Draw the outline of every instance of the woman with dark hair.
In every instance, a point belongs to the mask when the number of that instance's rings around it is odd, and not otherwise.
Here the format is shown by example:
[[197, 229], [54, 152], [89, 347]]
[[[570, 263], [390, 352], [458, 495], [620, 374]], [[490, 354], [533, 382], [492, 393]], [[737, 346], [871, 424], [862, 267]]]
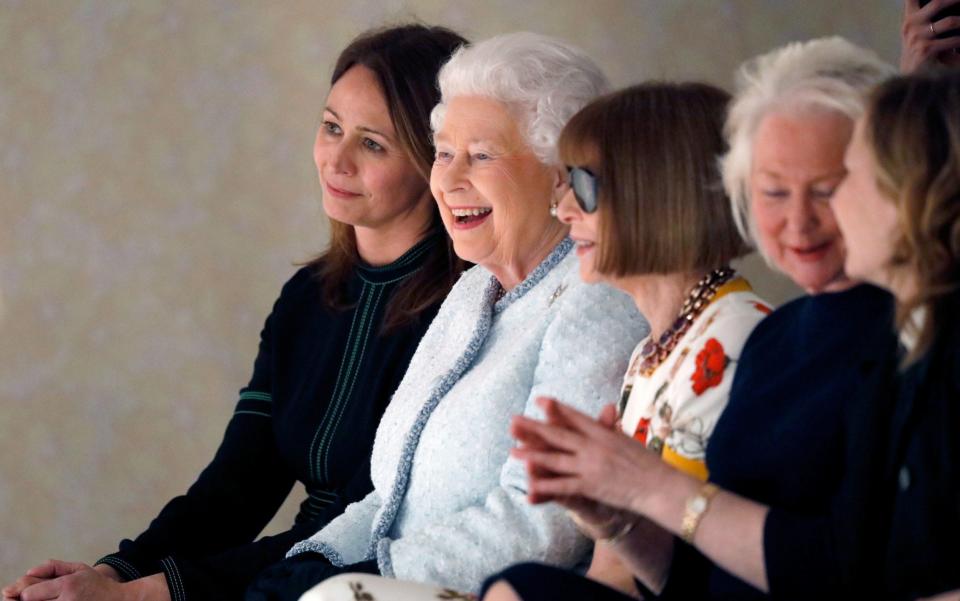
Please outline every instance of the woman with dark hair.
[[[464, 38], [445, 28], [408, 25], [364, 33], [353, 41], [338, 58], [313, 150], [332, 233], [330, 249], [296, 273], [284, 287], [264, 327], [251, 381], [242, 392], [217, 454], [186, 494], [170, 501], [144, 532], [90, 567], [82, 564], [52, 561], [32, 569], [15, 584], [3, 590], [5, 598], [23, 600], [57, 598], [88, 599], [226, 599], [239, 597], [251, 578], [263, 568], [279, 560], [293, 544], [315, 532], [370, 490], [369, 457], [376, 426], [420, 339], [465, 264], [453, 252], [428, 184], [433, 155], [430, 112], [439, 99], [435, 76]], [[294, 525], [286, 532], [254, 541], [298, 481], [306, 492]]]
[[587, 542], [560, 508], [530, 506], [525, 499], [527, 477], [522, 464], [510, 459], [509, 419], [514, 413], [540, 414], [534, 400], [543, 395], [566, 399], [587, 413], [596, 414], [603, 400], [615, 394], [631, 350], [647, 326], [626, 295], [601, 285], [588, 286], [577, 277], [576, 258], [566, 227], [551, 217], [548, 207], [566, 191], [566, 171], [556, 157], [555, 142], [564, 124], [576, 111], [607, 88], [607, 80], [597, 65], [582, 51], [560, 40], [525, 31], [497, 36], [458, 50], [437, 76], [442, 98], [431, 114], [437, 148], [430, 181], [445, 226], [460, 257], [476, 264], [457, 281], [421, 342], [377, 429], [371, 460], [372, 491], [309, 538], [292, 547], [286, 560], [264, 571], [248, 588], [246, 600], [296, 600], [312, 586], [347, 572], [362, 572], [475, 592], [485, 575], [526, 558], [573, 566], [587, 553]]

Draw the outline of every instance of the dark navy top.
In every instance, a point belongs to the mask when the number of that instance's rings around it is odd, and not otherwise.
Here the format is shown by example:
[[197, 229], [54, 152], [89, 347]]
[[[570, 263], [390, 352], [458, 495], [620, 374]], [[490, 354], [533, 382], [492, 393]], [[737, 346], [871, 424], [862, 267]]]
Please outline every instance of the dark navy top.
[[[292, 545], [314, 533], [350, 503], [363, 498], [372, 488], [369, 475], [369, 457], [377, 425], [420, 340], [439, 307], [439, 302], [422, 312], [417, 321], [386, 333], [382, 331], [384, 311], [398, 285], [420, 269], [429, 253], [440, 251], [441, 233], [421, 241], [393, 263], [383, 267], [359, 266], [348, 283], [347, 298], [353, 308], [341, 311], [327, 309], [321, 300], [322, 286], [315, 268], [303, 267], [285, 285], [263, 329], [251, 381], [242, 391], [217, 453], [185, 495], [170, 500], [146, 531], [135, 539], [122, 541], [118, 552], [101, 559], [129, 580], [163, 571], [173, 600], [238, 598], [257, 572], [282, 558]], [[254, 541], [298, 481], [304, 485], [303, 500], [294, 525], [288, 532]]]
[[[897, 343], [893, 328], [893, 299], [888, 293], [867, 284], [846, 291], [799, 298], [775, 311], [757, 326], [744, 348], [731, 390], [729, 402], [715, 429], [707, 450], [707, 465], [712, 483], [787, 513], [821, 514], [827, 511], [844, 475], [846, 441], [846, 405], [859, 394], [886, 357], [895, 351]], [[797, 568], [803, 565], [802, 558], [792, 557], [793, 551], [803, 553], [803, 545], [771, 549], [765, 532], [765, 548], [771, 591], [775, 594], [795, 590], [794, 575], [781, 577], [778, 566], [783, 565], [799, 578], [816, 581], [823, 575]], [[706, 597], [713, 599], [745, 599], [765, 597], [762, 593], [712, 564], [706, 571]], [[683, 573], [684, 566], [675, 564], [672, 574]], [[679, 552], [680, 557], [693, 555], [687, 550]]]
[[900, 391], [890, 423], [889, 438], [890, 442], [884, 474], [882, 496], [892, 498], [889, 529], [884, 533], [887, 541], [883, 570], [883, 596], [898, 599], [914, 599], [960, 588], [960, 552], [957, 545], [960, 540], [960, 343], [960, 295], [954, 293], [951, 307], [941, 319], [933, 347], [902, 374]]
[[[772, 593], [781, 598], [860, 598], [910, 600], [960, 588], [960, 553], [956, 552], [960, 534], [960, 378], [960, 314], [956, 312], [957, 294], [939, 320], [935, 343], [921, 359], [903, 370], [900, 352], [882, 353], [877, 370], [852, 400], [844, 403], [844, 454], [842, 480], [826, 511], [818, 516], [774, 507], [767, 516], [764, 534], [765, 559]], [[866, 352], [876, 352], [878, 345], [862, 339]]]

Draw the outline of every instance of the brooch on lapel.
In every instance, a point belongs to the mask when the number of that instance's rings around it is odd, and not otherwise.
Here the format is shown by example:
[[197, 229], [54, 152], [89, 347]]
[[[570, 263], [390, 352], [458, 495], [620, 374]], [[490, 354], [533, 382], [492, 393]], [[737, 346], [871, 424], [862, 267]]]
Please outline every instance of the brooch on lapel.
[[564, 293], [567, 288], [567, 284], [560, 284], [554, 291], [551, 295], [548, 301], [548, 306], [550, 306]]

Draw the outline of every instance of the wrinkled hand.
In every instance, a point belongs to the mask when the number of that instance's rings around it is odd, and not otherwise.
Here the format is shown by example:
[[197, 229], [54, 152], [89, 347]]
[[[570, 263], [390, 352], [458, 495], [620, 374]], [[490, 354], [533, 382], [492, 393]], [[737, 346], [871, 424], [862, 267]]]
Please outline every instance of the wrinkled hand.
[[1, 592], [3, 601], [16, 601], [20, 599], [20, 594], [23, 590], [32, 585], [43, 581], [46, 579], [25, 575], [24, 575], [13, 583], [3, 588]]
[[[12, 584], [4, 588], [0, 592], [3, 596], [4, 601], [11, 600], [18, 600], [22, 591], [35, 584], [67, 574], [68, 566], [79, 566], [84, 564], [59, 561], [51, 559], [44, 563], [28, 569], [25, 575]], [[112, 567], [101, 564], [92, 569], [117, 582], [121, 581], [119, 574]]]
[[621, 533], [628, 523], [635, 522], [640, 519], [638, 515], [609, 506], [584, 497], [567, 497], [558, 499], [554, 501], [567, 509], [571, 518], [583, 534], [595, 541], [611, 538]]
[[[634, 514], [620, 510], [587, 498], [579, 496], [557, 498], [555, 502], [567, 509], [570, 516], [582, 533], [593, 540], [608, 539], [621, 532], [628, 521], [634, 521], [639, 517]], [[597, 423], [613, 431], [617, 428], [616, 422], [617, 417], [614, 405], [609, 405], [604, 407], [597, 419]], [[569, 422], [557, 412], [553, 412], [546, 415], [546, 423], [560, 427], [570, 427]], [[542, 440], [528, 441], [528, 446], [534, 446], [540, 450], [549, 450], [549, 445]]]
[[511, 424], [511, 434], [522, 444], [511, 451], [515, 457], [526, 462], [530, 477], [528, 496], [531, 503], [557, 502], [562, 504], [575, 503], [571, 508], [578, 512], [589, 510], [578, 499], [585, 499], [608, 507], [602, 511], [617, 510], [632, 512], [638, 498], [653, 487], [667, 468], [656, 455], [646, 450], [641, 443], [613, 429], [614, 410], [612, 406], [605, 407], [597, 421], [550, 398], [541, 398], [537, 401], [545, 412], [547, 421], [543, 422], [516, 415]]
[[29, 570], [24, 578], [32, 578], [37, 580], [20, 590], [17, 596], [9, 597], [23, 601], [38, 601], [54, 599], [61, 601], [72, 601], [87, 600], [106, 601], [122, 599], [123, 587], [112, 570], [96, 570], [85, 564], [81, 563], [51, 560], [45, 563]]
[[955, 54], [955, 49], [960, 48], [960, 35], [936, 40], [934, 33], [941, 33], [960, 28], [960, 17], [952, 16], [934, 20], [935, 16], [944, 8], [957, 4], [960, 0], [934, 0], [920, 9], [918, 0], [904, 0], [904, 9], [901, 25], [901, 54], [900, 63], [901, 71], [905, 73], [912, 72], [927, 64], [939, 60], [946, 64], [955, 66], [960, 65], [960, 54]]

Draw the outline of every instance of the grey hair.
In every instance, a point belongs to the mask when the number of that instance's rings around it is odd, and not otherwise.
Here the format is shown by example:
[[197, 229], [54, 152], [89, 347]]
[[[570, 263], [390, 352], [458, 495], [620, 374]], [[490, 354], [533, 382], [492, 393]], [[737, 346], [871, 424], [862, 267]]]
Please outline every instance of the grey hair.
[[[753, 144], [755, 133], [764, 117], [771, 113], [835, 112], [856, 121], [864, 111], [867, 92], [877, 84], [895, 74], [895, 69], [871, 51], [857, 46], [840, 37], [829, 37], [791, 43], [745, 62], [738, 71], [736, 91], [728, 113], [725, 129], [729, 150], [720, 160], [724, 186], [732, 204], [732, 210], [738, 230], [747, 242], [757, 249], [757, 235], [750, 208], [749, 181], [753, 159]], [[758, 249], [768, 263], [773, 265], [762, 248]]]
[[556, 145], [563, 127], [572, 116], [593, 99], [611, 89], [608, 80], [596, 63], [578, 48], [552, 37], [526, 32], [518, 32], [496, 36], [475, 44], [460, 47], [442, 68], [437, 76], [442, 98], [431, 113], [431, 125], [435, 135], [442, 127], [448, 102], [455, 96], [470, 95], [487, 97], [505, 104], [519, 118], [520, 128], [528, 144], [540, 161], [547, 165], [559, 165]]

